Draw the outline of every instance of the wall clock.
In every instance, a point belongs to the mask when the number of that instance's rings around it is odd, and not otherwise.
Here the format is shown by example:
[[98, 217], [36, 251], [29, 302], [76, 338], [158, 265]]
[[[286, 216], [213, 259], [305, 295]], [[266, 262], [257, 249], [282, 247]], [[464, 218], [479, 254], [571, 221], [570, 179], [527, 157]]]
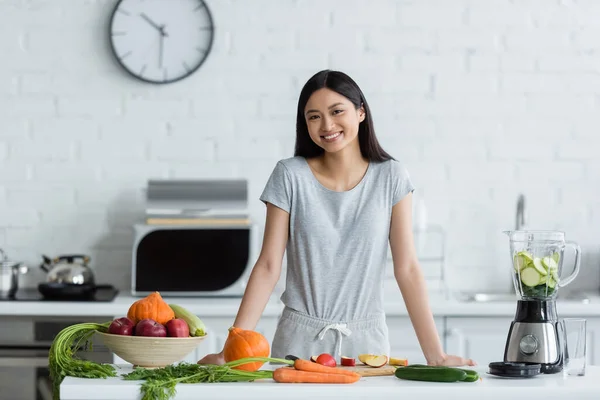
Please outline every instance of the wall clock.
[[206, 3], [201, 0], [119, 0], [112, 13], [110, 20], [110, 39], [111, 49], [119, 64], [130, 74], [136, 78], [145, 82], [163, 84], [174, 82], [189, 76], [201, 66], [211, 50], [214, 33], [213, 19]]

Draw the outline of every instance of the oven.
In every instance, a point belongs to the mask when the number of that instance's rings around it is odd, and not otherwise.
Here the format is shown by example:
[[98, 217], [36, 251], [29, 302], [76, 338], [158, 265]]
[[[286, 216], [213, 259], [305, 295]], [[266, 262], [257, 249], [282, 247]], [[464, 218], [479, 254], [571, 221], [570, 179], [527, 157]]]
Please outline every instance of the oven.
[[[58, 316], [13, 316], [0, 319], [0, 398], [14, 400], [52, 400], [52, 383], [49, 375], [48, 362], [49, 349], [55, 336], [64, 328], [71, 325], [84, 322], [93, 322], [104, 323], [113, 319], [112, 316], [101, 317], [73, 316], [66, 317]], [[77, 357], [100, 363], [113, 363], [113, 356], [109, 349], [102, 345], [101, 341], [92, 337], [92, 348], [88, 350], [77, 352]]]

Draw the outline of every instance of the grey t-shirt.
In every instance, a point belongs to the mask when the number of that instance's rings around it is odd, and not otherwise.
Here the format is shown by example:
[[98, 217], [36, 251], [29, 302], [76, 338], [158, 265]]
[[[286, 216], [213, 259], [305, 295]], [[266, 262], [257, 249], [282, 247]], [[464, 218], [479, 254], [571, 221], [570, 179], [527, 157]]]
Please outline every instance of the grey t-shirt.
[[362, 180], [352, 190], [337, 192], [326, 188], [317, 180], [304, 157], [291, 157], [277, 163], [260, 197], [261, 202], [270, 203], [290, 214], [289, 236], [286, 249], [287, 257], [287, 269], [286, 286], [281, 299], [286, 306], [314, 317], [334, 321], [350, 321], [383, 314], [383, 283], [387, 254], [392, 207], [414, 189], [408, 173], [399, 161], [371, 162]]

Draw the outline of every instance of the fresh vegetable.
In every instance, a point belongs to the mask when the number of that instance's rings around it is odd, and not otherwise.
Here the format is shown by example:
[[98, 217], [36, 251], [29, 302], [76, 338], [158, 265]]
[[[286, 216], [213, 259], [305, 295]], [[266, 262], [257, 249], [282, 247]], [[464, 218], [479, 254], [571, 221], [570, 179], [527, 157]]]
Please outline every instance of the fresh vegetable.
[[245, 382], [273, 378], [273, 371], [246, 371], [235, 368], [248, 363], [258, 362], [262, 363], [269, 362], [284, 363], [292, 366], [293, 361], [274, 358], [245, 358], [221, 365], [208, 365], [190, 364], [184, 362], [154, 369], [136, 368], [131, 372], [122, 376], [123, 380], [143, 380], [140, 391], [142, 395], [141, 400], [169, 400], [176, 395], [176, 384], [199, 383], [238, 382]]
[[321, 353], [317, 358], [315, 363], [330, 367], [336, 367], [337, 365], [336, 361], [334, 357], [327, 353]]
[[138, 300], [131, 305], [126, 316], [136, 324], [144, 319], [151, 319], [163, 325], [175, 317], [174, 312], [171, 308], [162, 298], [159, 292], [155, 292], [142, 299]]
[[381, 367], [387, 364], [389, 358], [385, 355], [369, 355], [365, 357], [364, 357], [362, 362], [367, 365], [377, 368]]
[[182, 319], [188, 324], [190, 335], [195, 337], [202, 336], [206, 336], [206, 329], [205, 325], [201, 319], [197, 316], [183, 307], [179, 305], [173, 304], [169, 304], [170, 308], [174, 311], [175, 318]]
[[549, 256], [538, 257], [533, 255], [526, 251], [518, 251], [514, 257], [514, 267], [517, 281], [521, 282], [522, 291], [524, 296], [534, 298], [546, 297], [552, 295], [559, 280], [558, 271], [560, 256], [559, 252], [554, 252]]
[[[268, 357], [270, 353], [270, 345], [266, 338], [258, 332], [250, 330], [246, 330], [235, 327], [230, 327], [228, 337], [224, 345], [223, 352], [224, 358], [226, 362], [231, 362], [245, 358], [254, 357]], [[257, 361], [257, 362], [241, 364], [235, 368], [247, 371], [257, 371], [264, 363]]]
[[176, 318], [167, 322], [165, 326], [167, 330], [167, 337], [189, 337], [189, 328], [187, 323], [182, 319]]
[[408, 366], [408, 360], [406, 359], [390, 358], [388, 362], [390, 364], [388, 365], [403, 366]]
[[397, 368], [395, 372], [395, 376], [400, 379], [411, 380], [437, 382], [456, 382], [465, 380], [467, 377], [467, 373], [461, 369], [446, 367], [416, 367], [418, 368], [407, 366], [409, 367]]
[[293, 365], [295, 369], [302, 371], [309, 372], [321, 373], [330, 374], [338, 374], [345, 375], [354, 376], [355, 372], [348, 370], [335, 367], [327, 366], [317, 363], [306, 360], [300, 359], [295, 360]]
[[108, 333], [121, 335], [125, 335], [130, 336], [134, 334], [135, 328], [135, 324], [129, 318], [124, 317], [113, 320], [108, 329]]
[[480, 377], [478, 372], [473, 370], [453, 367], [441, 366], [432, 366], [420, 364], [413, 364], [405, 367], [405, 368], [424, 369], [458, 369], [464, 371], [466, 374], [465, 378], [461, 381], [466, 382], [473, 382], [477, 381]]
[[342, 356], [340, 362], [341, 365], [344, 366], [355, 366], [356, 364], [355, 358]]
[[[282, 367], [277, 369], [273, 373], [273, 378], [276, 382], [283, 383], [305, 383], [344, 384], [354, 383], [360, 380], [360, 374], [349, 371], [352, 375], [315, 372], [310, 372], [287, 367]], [[319, 364], [313, 363], [314, 366]]]
[[75, 353], [80, 349], [90, 348], [89, 338], [97, 331], [108, 332], [111, 321], [102, 324], [92, 323], [84, 323], [72, 325], [65, 328], [58, 333], [54, 339], [49, 352], [49, 369], [53, 387], [53, 400], [60, 400], [60, 385], [65, 376], [69, 376], [85, 378], [104, 378], [116, 376], [116, 372], [113, 366], [109, 364], [99, 364], [91, 361], [83, 360], [76, 358]]

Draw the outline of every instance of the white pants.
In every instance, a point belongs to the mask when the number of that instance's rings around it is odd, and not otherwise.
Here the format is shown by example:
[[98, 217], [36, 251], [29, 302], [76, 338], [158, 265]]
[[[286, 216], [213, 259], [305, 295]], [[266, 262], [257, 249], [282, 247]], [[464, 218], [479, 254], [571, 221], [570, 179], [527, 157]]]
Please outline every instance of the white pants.
[[360, 354], [376, 354], [390, 356], [390, 349], [387, 323], [383, 314], [359, 320], [345, 321], [330, 321], [313, 317], [285, 306], [276, 330], [271, 349], [271, 356], [277, 358], [283, 358], [287, 355], [293, 355], [305, 359], [324, 353], [328, 353], [335, 357], [338, 364], [341, 356], [356, 358]]

